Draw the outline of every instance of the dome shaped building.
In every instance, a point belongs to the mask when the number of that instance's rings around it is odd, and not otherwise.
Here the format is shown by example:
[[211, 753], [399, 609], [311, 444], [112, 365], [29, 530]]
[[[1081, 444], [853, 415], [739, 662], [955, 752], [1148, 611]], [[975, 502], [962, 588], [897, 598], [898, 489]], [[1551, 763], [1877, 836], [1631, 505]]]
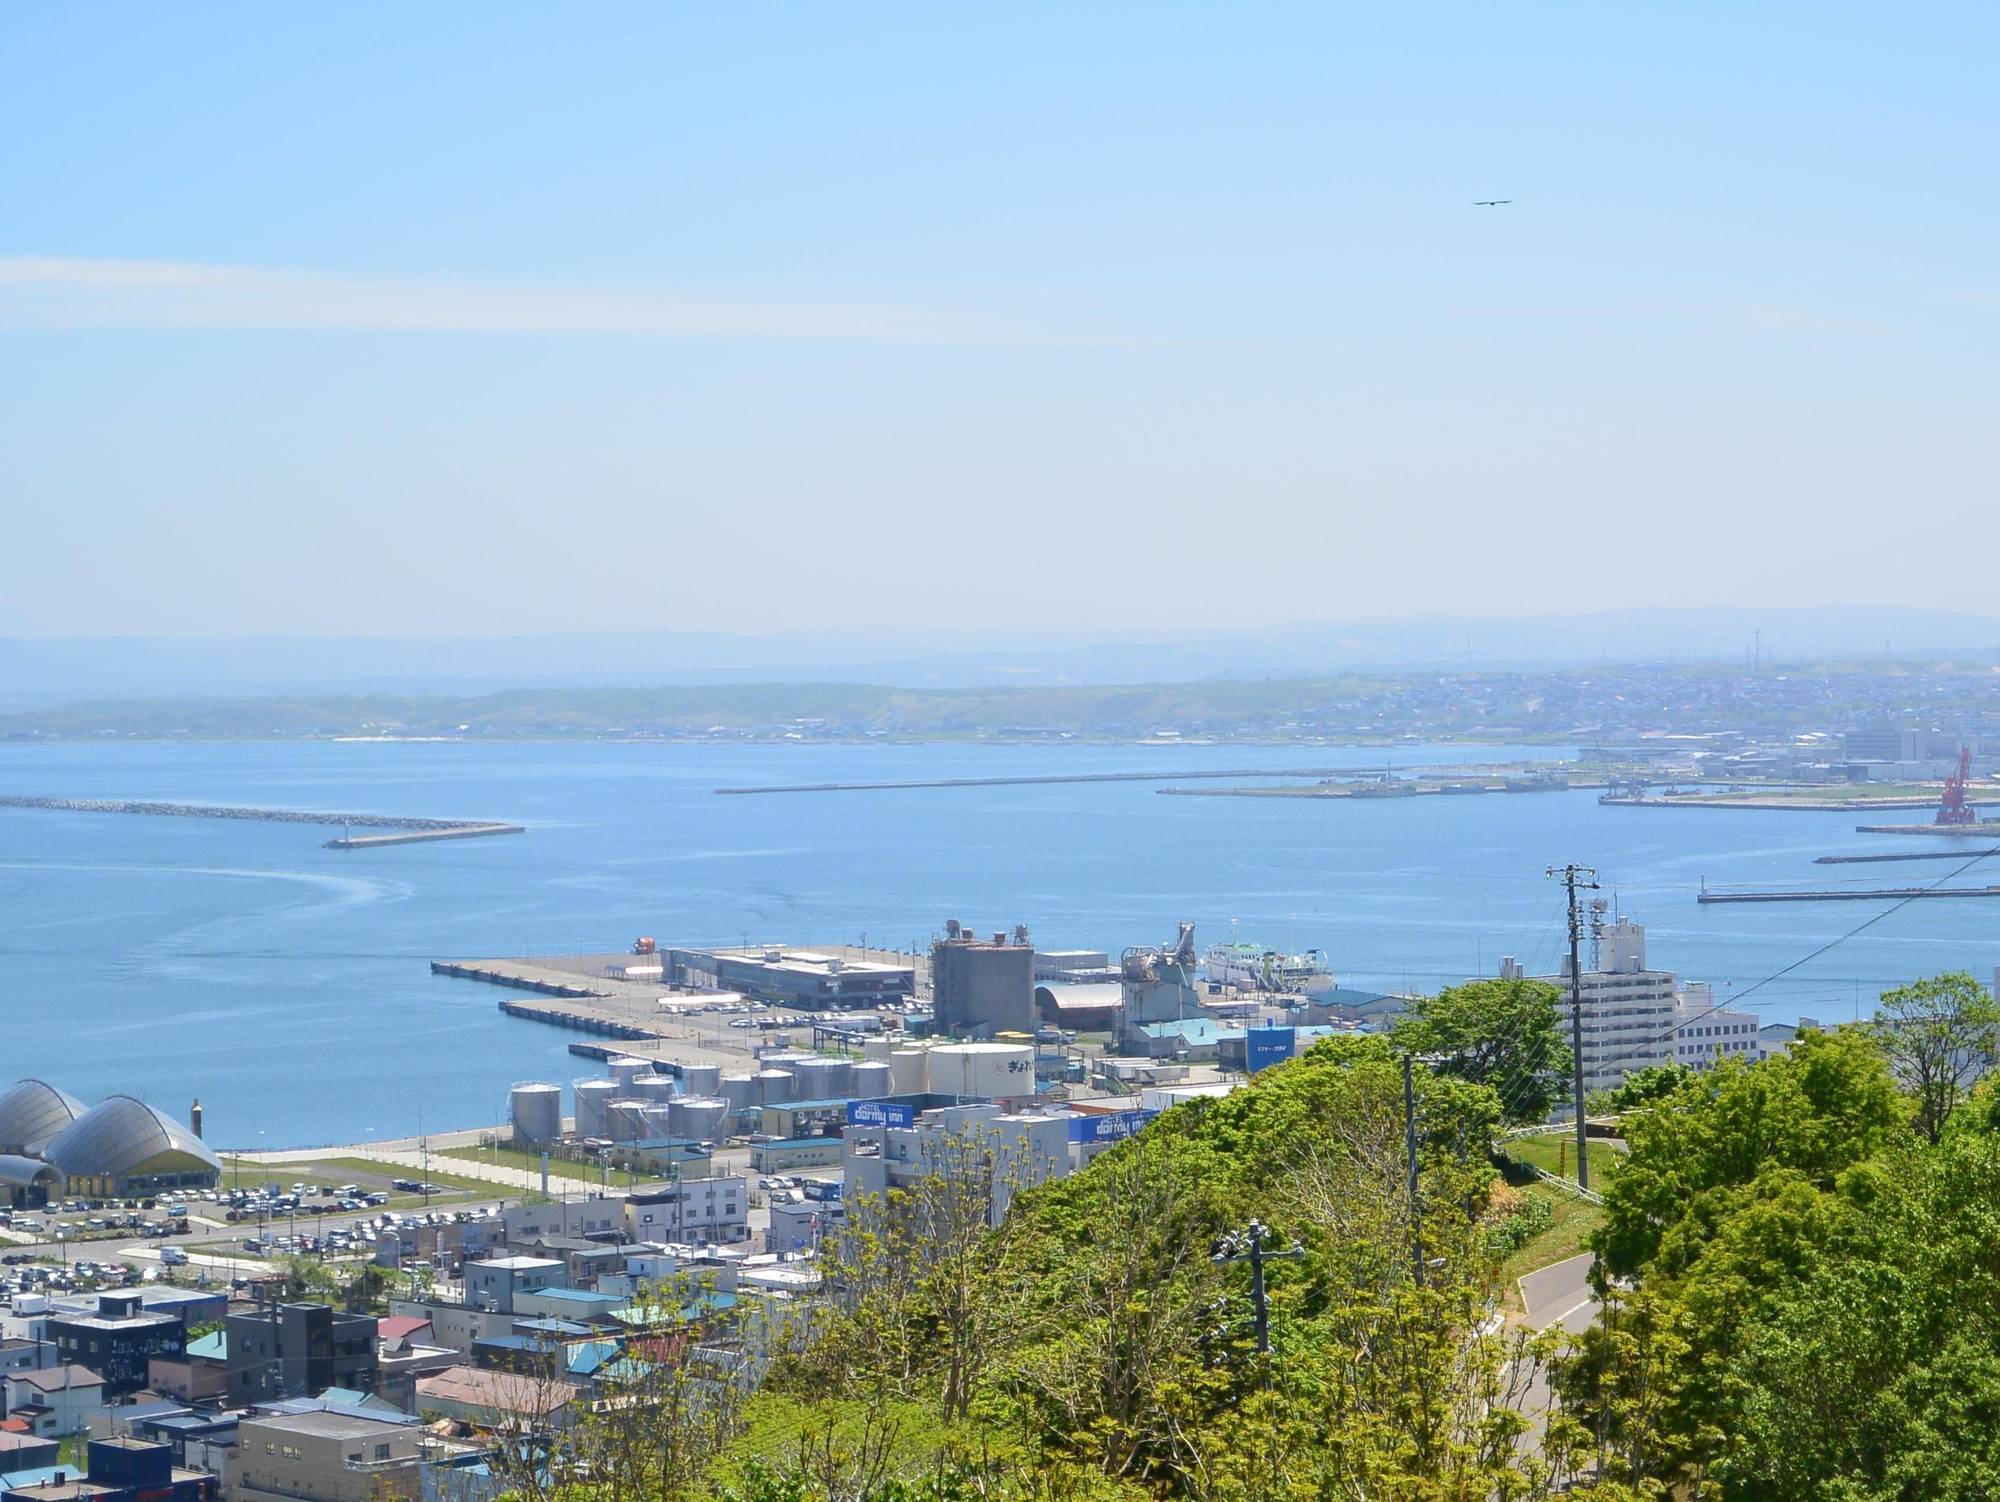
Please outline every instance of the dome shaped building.
[[92, 1107], [47, 1144], [41, 1155], [66, 1177], [69, 1192], [89, 1197], [127, 1198], [176, 1190], [212, 1188], [221, 1180], [221, 1161], [189, 1128], [130, 1095], [112, 1095]]
[[20, 1079], [0, 1093], [0, 1155], [39, 1157], [48, 1143], [87, 1112], [81, 1101], [39, 1079]]

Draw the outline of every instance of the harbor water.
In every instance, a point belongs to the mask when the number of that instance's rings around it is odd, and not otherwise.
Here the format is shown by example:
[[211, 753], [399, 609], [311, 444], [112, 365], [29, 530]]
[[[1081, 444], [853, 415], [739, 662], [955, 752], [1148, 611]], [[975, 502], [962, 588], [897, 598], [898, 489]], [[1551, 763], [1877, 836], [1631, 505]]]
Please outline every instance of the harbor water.
[[[502, 1016], [494, 988], [430, 976], [429, 959], [618, 950], [643, 933], [665, 942], [920, 945], [950, 917], [993, 931], [1024, 921], [1043, 947], [1118, 949], [1170, 938], [1177, 920], [1195, 920], [1199, 946], [1229, 938], [1328, 954], [1343, 986], [1429, 989], [1492, 970], [1503, 953], [1550, 970], [1563, 944], [1561, 892], [1543, 868], [1573, 860], [1599, 868], [1606, 898], [1648, 928], [1651, 963], [1739, 994], [1870, 917], [1865, 903], [1698, 905], [1700, 883], [1798, 886], [1846, 881], [1857, 868], [1814, 866], [1814, 856], [1889, 848], [1841, 812], [1702, 812], [1600, 807], [1593, 791], [1317, 801], [1159, 796], [1151, 783], [1105, 782], [719, 797], [716, 786], [1214, 767], [1372, 765], [1393, 759], [1381, 748], [321, 742], [0, 746], [0, 793], [335, 810], [520, 822], [525, 836], [330, 851], [310, 825], [0, 809], [0, 1081], [40, 1075], [87, 1099], [122, 1090], [181, 1113], [199, 1095], [212, 1141], [248, 1148], [329, 1144], [503, 1120], [511, 1083], [584, 1074], [564, 1031]], [[1949, 967], [1989, 977], [2000, 953], [1990, 902], [1916, 901], [1749, 998], [1766, 1020], [1848, 1020], [1886, 987]], [[1397, 766], [1556, 756], [1554, 749], [1396, 747]]]

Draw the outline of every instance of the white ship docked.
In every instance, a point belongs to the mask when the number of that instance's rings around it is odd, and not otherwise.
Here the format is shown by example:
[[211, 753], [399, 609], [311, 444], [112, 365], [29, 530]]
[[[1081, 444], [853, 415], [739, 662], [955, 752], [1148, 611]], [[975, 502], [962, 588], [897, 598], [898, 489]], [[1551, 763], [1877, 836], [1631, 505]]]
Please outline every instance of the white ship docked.
[[1211, 946], [1203, 958], [1203, 970], [1209, 981], [1245, 990], [1311, 995], [1332, 991], [1337, 986], [1329, 961], [1317, 948], [1290, 955], [1254, 944], [1233, 942]]

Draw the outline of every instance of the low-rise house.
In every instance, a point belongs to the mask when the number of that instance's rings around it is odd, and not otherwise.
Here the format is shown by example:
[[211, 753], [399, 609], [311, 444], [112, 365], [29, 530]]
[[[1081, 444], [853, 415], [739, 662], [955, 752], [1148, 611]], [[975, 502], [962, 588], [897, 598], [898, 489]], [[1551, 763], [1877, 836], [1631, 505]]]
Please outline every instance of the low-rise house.
[[177, 1468], [167, 1445], [124, 1436], [88, 1442], [85, 1469], [81, 1474], [61, 1466], [41, 1472], [32, 1479], [17, 1476], [0, 1491], [0, 1502], [64, 1502], [68, 1499], [90, 1499], [94, 1502], [215, 1502], [221, 1490], [216, 1475]]
[[61, 1441], [58, 1437], [0, 1431], [0, 1475], [23, 1471], [46, 1465], [54, 1466], [60, 1458]]
[[421, 1430], [409, 1422], [352, 1408], [326, 1408], [302, 1413], [261, 1413], [241, 1420], [231, 1491], [232, 1502], [377, 1502], [386, 1498], [417, 1498], [420, 1494]]
[[[9, 1337], [0, 1340], [0, 1387], [8, 1376], [19, 1372], [45, 1369], [57, 1364], [56, 1348], [53, 1342], [43, 1339]], [[4, 1396], [0, 1394], [0, 1416], [4, 1416]]]
[[447, 1418], [491, 1433], [517, 1435], [545, 1433], [565, 1428], [571, 1420], [571, 1406], [579, 1391], [573, 1384], [554, 1376], [534, 1377], [461, 1365], [416, 1381], [418, 1416]]
[[463, 1270], [464, 1302], [467, 1307], [505, 1314], [514, 1313], [516, 1295], [563, 1284], [566, 1271], [565, 1263], [556, 1259], [519, 1256], [508, 1256], [465, 1264]]
[[91, 1370], [73, 1363], [60, 1366], [8, 1375], [6, 1385], [8, 1418], [24, 1421], [30, 1434], [45, 1436], [63, 1436], [87, 1431], [89, 1413], [103, 1406], [107, 1395], [104, 1379]]

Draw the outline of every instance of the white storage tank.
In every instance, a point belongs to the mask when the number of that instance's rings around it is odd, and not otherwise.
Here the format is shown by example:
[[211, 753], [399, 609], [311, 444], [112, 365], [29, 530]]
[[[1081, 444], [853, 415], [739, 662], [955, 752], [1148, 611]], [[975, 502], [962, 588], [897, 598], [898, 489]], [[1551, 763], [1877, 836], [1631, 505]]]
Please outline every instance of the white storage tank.
[[673, 1136], [693, 1141], [717, 1141], [726, 1135], [725, 1121], [729, 1113], [726, 1101], [718, 1098], [685, 1098], [674, 1103], [670, 1109], [673, 1114]]
[[681, 1066], [680, 1078], [684, 1094], [693, 1097], [713, 1097], [720, 1093], [722, 1067], [714, 1064], [688, 1063]]
[[732, 1073], [721, 1076], [720, 1091], [732, 1110], [740, 1111], [754, 1108], [759, 1104], [757, 1078], [753, 1073]]
[[844, 1060], [821, 1057], [803, 1059], [790, 1068], [794, 1078], [794, 1101], [816, 1101], [844, 1099], [843, 1088], [851, 1070]]
[[653, 1074], [655, 1069], [649, 1060], [629, 1057], [614, 1057], [609, 1063], [609, 1075], [612, 1080], [621, 1085], [629, 1085], [639, 1078]]
[[656, 1141], [666, 1139], [677, 1135], [674, 1129], [673, 1112], [678, 1102], [651, 1102], [644, 1109], [645, 1134], [641, 1140]]
[[756, 1077], [758, 1105], [780, 1105], [790, 1103], [793, 1098], [794, 1078], [788, 1070], [768, 1069], [759, 1072]]
[[889, 1060], [893, 1083], [893, 1094], [914, 1094], [926, 1092], [929, 1088], [928, 1049], [908, 1048], [893, 1052]]
[[661, 1074], [653, 1074], [633, 1080], [628, 1087], [628, 1092], [631, 1097], [664, 1104], [675, 1098], [680, 1092], [679, 1084], [672, 1077]]
[[562, 1091], [559, 1085], [542, 1082], [527, 1082], [514, 1085], [510, 1092], [510, 1121], [514, 1142], [518, 1145], [532, 1145], [550, 1142], [560, 1138], [562, 1125]]
[[889, 1038], [878, 1034], [862, 1039], [863, 1061], [887, 1062], [894, 1046]]
[[643, 1140], [650, 1134], [645, 1112], [656, 1104], [642, 1099], [621, 1097], [610, 1102], [607, 1108], [607, 1130], [604, 1135], [612, 1141], [622, 1143]]
[[608, 1104], [622, 1092], [616, 1082], [606, 1079], [577, 1080], [573, 1086], [576, 1110], [575, 1131], [579, 1138], [608, 1138]]
[[971, 1100], [986, 1100], [1035, 1094], [1032, 1046], [990, 1042], [973, 1042], [942, 1045], [932, 1048], [929, 1055], [929, 1092]]
[[893, 1083], [893, 1072], [890, 1063], [883, 1061], [865, 1060], [853, 1065], [852, 1099], [876, 1099], [896, 1093]]

